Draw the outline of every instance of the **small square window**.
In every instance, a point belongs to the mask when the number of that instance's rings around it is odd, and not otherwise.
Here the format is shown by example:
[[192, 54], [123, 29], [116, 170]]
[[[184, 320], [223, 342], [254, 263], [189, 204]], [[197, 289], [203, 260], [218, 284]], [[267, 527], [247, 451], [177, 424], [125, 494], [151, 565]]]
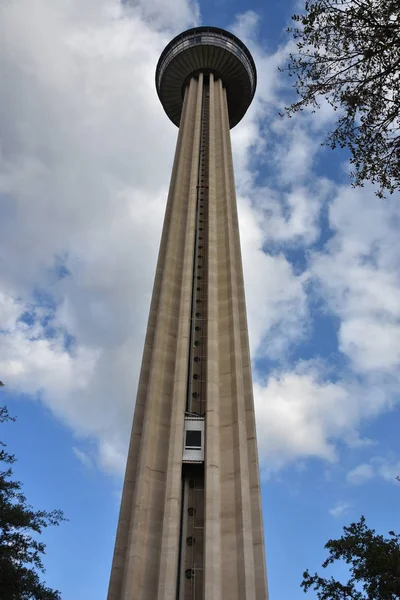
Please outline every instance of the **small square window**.
[[186, 439], [185, 444], [186, 448], [201, 448], [201, 431], [199, 430], [187, 430], [186, 433]]

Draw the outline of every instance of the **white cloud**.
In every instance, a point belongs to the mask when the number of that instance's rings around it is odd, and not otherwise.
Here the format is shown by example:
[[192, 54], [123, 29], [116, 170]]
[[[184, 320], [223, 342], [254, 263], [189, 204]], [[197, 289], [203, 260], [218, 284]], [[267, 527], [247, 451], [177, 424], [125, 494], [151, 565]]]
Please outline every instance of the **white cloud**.
[[255, 35], [259, 25], [260, 17], [258, 13], [252, 10], [249, 10], [244, 12], [237, 15], [235, 21], [230, 29], [242, 40], [254, 40]]
[[316, 178], [312, 186], [305, 187], [300, 184], [290, 187], [288, 191], [284, 191], [278, 188], [266, 187], [255, 188], [250, 194], [253, 210], [258, 219], [265, 236], [266, 243], [282, 246], [286, 244], [293, 247], [302, 247], [312, 245], [318, 238], [320, 234], [320, 225], [319, 221], [321, 209], [332, 187], [328, 181]]
[[153, 28], [173, 30], [177, 34], [183, 30], [198, 25], [200, 14], [198, 3], [192, 0], [170, 0], [166, 2], [163, 0], [149, 0], [138, 2], [134, 0], [125, 0], [125, 4], [126, 8], [131, 7], [131, 14], [139, 13], [144, 22]]
[[329, 510], [329, 514], [335, 518], [338, 518], [342, 516], [348, 512], [351, 507], [351, 504], [347, 503], [348, 502], [339, 501]]
[[341, 351], [348, 356], [354, 369], [363, 374], [378, 371], [396, 374], [400, 361], [400, 248], [398, 242], [400, 227], [400, 207], [397, 194], [384, 201], [377, 198], [370, 187], [360, 190], [352, 190], [348, 187], [340, 187], [330, 208], [330, 222], [334, 235], [323, 252], [315, 254], [311, 270], [321, 288], [322, 293], [330, 308], [341, 320], [339, 331], [339, 346]]
[[364, 318], [360, 317], [343, 322], [340, 328], [340, 349], [350, 357], [359, 370], [365, 371], [372, 370], [391, 370], [397, 367], [400, 363], [400, 325], [392, 322], [381, 322], [380, 317], [374, 319], [364, 316]]
[[291, 265], [283, 255], [272, 256], [264, 252], [265, 234], [257, 218], [257, 213], [244, 198], [239, 198], [240, 229], [248, 309], [249, 335], [253, 354], [268, 355], [277, 359], [286, 351], [289, 344], [294, 344], [304, 335], [308, 313], [305, 287], [307, 283], [306, 276], [295, 274]]
[[[365, 421], [369, 421], [384, 411], [390, 410], [397, 386], [379, 379], [375, 382], [373, 378], [366, 381], [359, 381], [350, 374], [348, 378], [331, 379], [329, 371], [321, 360], [297, 363], [293, 368], [274, 372], [264, 381], [256, 374], [254, 389], [260, 462], [262, 470], [266, 472], [273, 472], [288, 464], [296, 464], [305, 458], [317, 458], [333, 463], [339, 459], [338, 445], [356, 448], [373, 444], [372, 440], [361, 437], [360, 428]], [[356, 473], [354, 477], [366, 475], [361, 469], [361, 474]]]
[[99, 464], [106, 472], [113, 473], [123, 473], [125, 468], [126, 460], [126, 445], [116, 438], [119, 436], [115, 436], [115, 438], [109, 441], [103, 439], [100, 441], [99, 452]]
[[[72, 425], [78, 427], [81, 419], [77, 405], [70, 402], [71, 396], [82, 394], [87, 388], [95, 370], [101, 352], [79, 345], [73, 354], [67, 352], [64, 346], [64, 332], [60, 329], [54, 331], [53, 337], [48, 337], [45, 327], [36, 318], [31, 326], [17, 318], [2, 334], [0, 349], [0, 369], [3, 378], [11, 388], [28, 394], [40, 389], [45, 393], [47, 401], [55, 414], [68, 422]], [[14, 304], [16, 308], [16, 317], [21, 316], [30, 309], [29, 305], [24, 306], [8, 295], [6, 305]]]
[[303, 247], [313, 244], [318, 238], [320, 231], [319, 223], [321, 210], [332, 191], [332, 183], [314, 174], [310, 177], [315, 155], [320, 149], [320, 137], [313, 135], [311, 130], [316, 120], [310, 117], [300, 120], [283, 119], [278, 115], [284, 104], [281, 92], [289, 87], [286, 79], [277, 69], [285, 64], [292, 49], [291, 41], [269, 53], [258, 41], [258, 16], [251, 10], [238, 16], [231, 29], [248, 45], [256, 62], [258, 75], [256, 95], [244, 120], [232, 133], [236, 179], [239, 195], [249, 202], [264, 235], [263, 243], [267, 246], [272, 244]]
[[89, 469], [93, 468], [93, 462], [90, 456], [85, 452], [74, 446], [72, 449], [74, 454], [78, 460], [82, 463], [83, 466]]
[[21, 305], [11, 297], [3, 292], [0, 292], [0, 331], [9, 331], [14, 325], [17, 320], [21, 314]]
[[400, 461], [395, 459], [392, 457], [387, 458], [381, 457], [373, 457], [368, 463], [364, 463], [357, 466], [347, 473], [347, 481], [352, 484], [359, 485], [374, 479], [382, 479], [387, 482], [391, 483], [395, 483], [397, 482], [396, 478], [400, 476]]
[[365, 463], [359, 465], [350, 471], [347, 475], [347, 482], [354, 484], [360, 484], [366, 482], [374, 477], [374, 471], [371, 465]]
[[276, 470], [288, 462], [296, 461], [301, 458], [315, 457], [333, 462], [337, 459], [335, 447], [337, 440], [343, 438], [351, 442], [357, 435], [354, 429], [360, 419], [358, 402], [351, 402], [351, 391], [342, 384], [324, 380], [320, 375], [318, 367], [306, 363], [298, 366], [296, 370], [272, 375], [264, 387], [257, 382], [254, 386], [259, 450], [261, 466], [269, 470]]
[[310, 136], [308, 132], [303, 128], [297, 125], [290, 128], [290, 135], [280, 138], [279, 150], [275, 157], [275, 163], [280, 172], [280, 176], [282, 183], [286, 184], [301, 183], [307, 178], [312, 167], [314, 157], [319, 147], [318, 141]]

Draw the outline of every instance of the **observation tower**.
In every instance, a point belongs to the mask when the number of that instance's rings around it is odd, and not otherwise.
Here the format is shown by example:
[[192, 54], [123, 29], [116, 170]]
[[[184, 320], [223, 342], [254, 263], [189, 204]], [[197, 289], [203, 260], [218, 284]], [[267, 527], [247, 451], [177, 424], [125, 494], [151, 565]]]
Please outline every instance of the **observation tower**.
[[250, 52], [236, 36], [216, 27], [198, 27], [184, 32], [173, 39], [162, 52], [156, 71], [156, 89], [165, 112], [179, 130], [153, 291], [131, 436], [108, 595], [108, 600], [268, 600], [254, 409], [243, 277], [230, 136], [230, 131], [245, 115], [256, 90], [256, 68]]

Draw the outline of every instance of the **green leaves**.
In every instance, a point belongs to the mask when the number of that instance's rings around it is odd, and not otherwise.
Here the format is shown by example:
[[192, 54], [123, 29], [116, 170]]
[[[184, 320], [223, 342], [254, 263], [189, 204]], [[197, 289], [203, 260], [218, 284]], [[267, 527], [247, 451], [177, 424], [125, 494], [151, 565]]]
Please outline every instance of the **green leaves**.
[[[45, 551], [45, 545], [36, 538], [48, 526], [59, 525], [64, 519], [62, 511], [58, 510], [50, 511], [36, 511], [27, 504], [26, 498], [22, 492], [22, 486], [20, 482], [11, 480], [13, 470], [9, 467], [5, 470], [0, 472], [0, 600], [60, 600], [60, 593], [52, 590], [40, 581], [38, 571], [44, 572], [42, 557]], [[15, 462], [15, 457], [4, 450], [5, 445], [0, 441], [0, 461], [9, 465]], [[6, 407], [0, 407], [0, 423], [16, 420], [10, 417]]]
[[329, 540], [325, 547], [329, 551], [329, 555], [322, 565], [323, 569], [337, 561], [343, 560], [349, 566], [350, 576], [349, 580], [345, 585], [333, 578], [325, 579], [316, 574], [312, 575], [307, 570], [303, 575], [301, 586], [306, 593], [310, 588], [317, 592], [318, 600], [395, 600], [400, 598], [400, 536], [391, 531], [388, 539], [376, 534], [374, 530], [368, 528], [364, 517], [361, 517], [360, 521], [344, 528], [344, 535], [336, 540]]
[[378, 196], [383, 196], [385, 192], [391, 193], [400, 187], [400, 6], [398, 0], [306, 0], [305, 13], [293, 16], [293, 21], [301, 25], [288, 30], [297, 44], [297, 54], [290, 54], [290, 61], [286, 70], [295, 77], [294, 88], [301, 98], [285, 109], [285, 115], [290, 116], [308, 106], [318, 108], [323, 97], [341, 115], [332, 131], [328, 135], [324, 143], [332, 147], [348, 147], [351, 153], [353, 185], [360, 186], [368, 179], [379, 186]]

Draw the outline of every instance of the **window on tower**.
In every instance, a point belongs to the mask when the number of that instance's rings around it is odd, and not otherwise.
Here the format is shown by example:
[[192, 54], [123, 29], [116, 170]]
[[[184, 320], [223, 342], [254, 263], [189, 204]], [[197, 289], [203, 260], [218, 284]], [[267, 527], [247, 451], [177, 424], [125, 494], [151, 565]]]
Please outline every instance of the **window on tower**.
[[200, 449], [201, 447], [201, 431], [199, 430], [187, 430], [186, 433], [186, 437], [185, 444], [186, 448]]

